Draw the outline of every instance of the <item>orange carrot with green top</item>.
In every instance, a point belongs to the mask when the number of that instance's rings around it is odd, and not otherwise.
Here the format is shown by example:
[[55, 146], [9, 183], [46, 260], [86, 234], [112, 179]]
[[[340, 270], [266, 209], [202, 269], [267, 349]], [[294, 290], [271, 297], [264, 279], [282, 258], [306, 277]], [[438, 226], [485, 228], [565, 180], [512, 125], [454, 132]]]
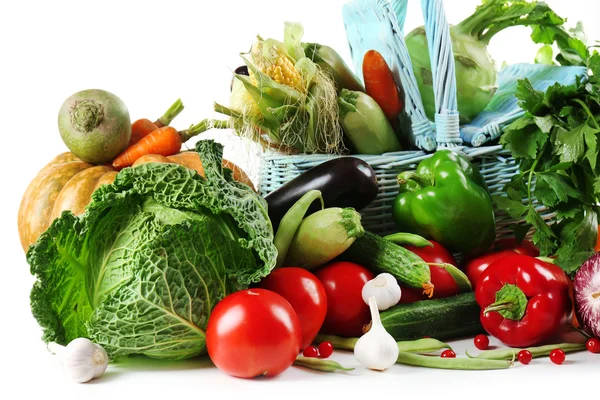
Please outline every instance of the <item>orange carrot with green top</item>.
[[393, 123], [397, 121], [400, 114], [402, 112], [404, 103], [395, 81], [392, 73], [387, 63], [381, 54], [375, 50], [368, 50], [363, 59], [363, 76], [366, 93], [373, 98], [384, 112], [387, 118]]
[[178, 99], [164, 114], [164, 115], [154, 122], [151, 121], [145, 118], [139, 119], [132, 123], [131, 132], [131, 138], [129, 144], [130, 145], [137, 143], [141, 139], [157, 129], [165, 126], [169, 126], [176, 116], [180, 114], [184, 107], [180, 99]]
[[133, 165], [137, 159], [145, 155], [152, 154], [159, 154], [165, 156], [177, 154], [181, 149], [182, 144], [191, 138], [213, 127], [222, 129], [226, 128], [227, 121], [211, 121], [205, 120], [191, 127], [187, 130], [179, 131], [170, 126], [165, 126], [157, 129], [142, 138], [136, 143], [128, 147], [114, 159], [112, 164], [114, 168], [118, 170]]

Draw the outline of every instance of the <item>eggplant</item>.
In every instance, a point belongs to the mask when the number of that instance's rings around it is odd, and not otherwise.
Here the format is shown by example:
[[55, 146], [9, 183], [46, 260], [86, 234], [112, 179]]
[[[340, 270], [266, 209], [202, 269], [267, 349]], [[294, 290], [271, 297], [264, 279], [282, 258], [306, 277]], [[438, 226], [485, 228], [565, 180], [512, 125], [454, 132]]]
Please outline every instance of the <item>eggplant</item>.
[[[359, 211], [373, 202], [377, 196], [379, 188], [376, 174], [370, 165], [361, 159], [347, 156], [333, 159], [311, 168], [264, 197], [268, 204], [268, 213], [272, 223], [275, 233], [282, 218], [293, 205], [305, 194], [311, 190], [319, 190], [322, 194], [325, 208], [336, 207], [344, 208], [351, 207]], [[314, 202], [308, 210], [306, 216], [320, 210], [320, 202]]]

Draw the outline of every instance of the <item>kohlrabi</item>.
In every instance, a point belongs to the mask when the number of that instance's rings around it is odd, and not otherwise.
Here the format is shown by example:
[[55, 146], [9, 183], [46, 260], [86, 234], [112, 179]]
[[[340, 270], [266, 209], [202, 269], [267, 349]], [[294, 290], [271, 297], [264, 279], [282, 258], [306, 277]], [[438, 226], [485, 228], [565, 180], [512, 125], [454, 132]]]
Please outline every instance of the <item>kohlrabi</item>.
[[[560, 17], [543, 2], [514, 1], [506, 0], [484, 0], [483, 4], [478, 6], [474, 14], [459, 23], [450, 27], [450, 33], [456, 68], [457, 100], [461, 123], [467, 123], [485, 109], [497, 87], [497, 72], [495, 64], [487, 49], [488, 44], [494, 35], [506, 28], [519, 25], [532, 26], [531, 38], [535, 43], [550, 44], [556, 42], [561, 52], [556, 58], [559, 63], [565, 65], [579, 64], [586, 61], [580, 59], [577, 48], [583, 43], [562, 28], [566, 20]], [[432, 82], [432, 75], [425, 31], [424, 27], [418, 27], [406, 36], [406, 42], [427, 116], [433, 120], [435, 112], [435, 103]]]

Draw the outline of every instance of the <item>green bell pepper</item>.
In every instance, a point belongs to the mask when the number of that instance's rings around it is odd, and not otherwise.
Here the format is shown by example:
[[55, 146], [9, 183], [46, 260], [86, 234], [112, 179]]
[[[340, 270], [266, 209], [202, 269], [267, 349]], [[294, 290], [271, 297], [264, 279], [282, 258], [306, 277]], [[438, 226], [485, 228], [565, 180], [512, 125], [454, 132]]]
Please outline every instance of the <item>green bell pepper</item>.
[[420, 162], [415, 171], [406, 171], [398, 174], [399, 193], [395, 198], [392, 211], [394, 221], [402, 231], [413, 233], [435, 240], [452, 251], [474, 255], [483, 253], [491, 248], [495, 239], [496, 229], [492, 202], [484, 178], [476, 167], [464, 156], [449, 150], [440, 150], [430, 157]]

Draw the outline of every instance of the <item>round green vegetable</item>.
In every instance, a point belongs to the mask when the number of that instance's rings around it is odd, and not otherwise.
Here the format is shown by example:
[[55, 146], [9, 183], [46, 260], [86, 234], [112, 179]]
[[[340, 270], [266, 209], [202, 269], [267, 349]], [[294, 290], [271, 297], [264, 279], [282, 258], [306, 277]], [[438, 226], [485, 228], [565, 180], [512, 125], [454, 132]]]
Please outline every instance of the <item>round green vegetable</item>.
[[59, 132], [64, 142], [71, 152], [82, 160], [91, 163], [98, 164], [109, 162], [126, 148], [130, 140], [131, 134], [131, 123], [128, 110], [123, 101], [112, 93], [97, 89], [91, 89], [78, 92], [69, 97], [62, 105], [59, 112], [58, 120]]
[[[491, 99], [496, 90], [497, 73], [493, 60], [487, 50], [487, 45], [469, 34], [463, 33], [459, 26], [451, 26], [450, 31], [455, 63], [458, 109], [462, 123], [466, 123], [483, 111]], [[435, 103], [431, 67], [425, 30], [423, 27], [414, 30], [406, 36], [406, 45], [410, 56], [427, 117], [433, 121], [435, 113]]]
[[[497, 88], [497, 73], [494, 61], [488, 52], [487, 47], [492, 37], [508, 27], [517, 26], [530, 26], [532, 30], [531, 38], [535, 43], [552, 44], [555, 40], [559, 45], [570, 42], [573, 38], [562, 26], [565, 20], [560, 17], [542, 1], [533, 1], [487, 0], [476, 8], [475, 12], [457, 25], [450, 26], [449, 30], [455, 62], [455, 69], [458, 109], [461, 123], [467, 123], [486, 108]], [[428, 119], [434, 120], [435, 104], [432, 82], [432, 74], [425, 30], [422, 26], [407, 34], [405, 40]]]

